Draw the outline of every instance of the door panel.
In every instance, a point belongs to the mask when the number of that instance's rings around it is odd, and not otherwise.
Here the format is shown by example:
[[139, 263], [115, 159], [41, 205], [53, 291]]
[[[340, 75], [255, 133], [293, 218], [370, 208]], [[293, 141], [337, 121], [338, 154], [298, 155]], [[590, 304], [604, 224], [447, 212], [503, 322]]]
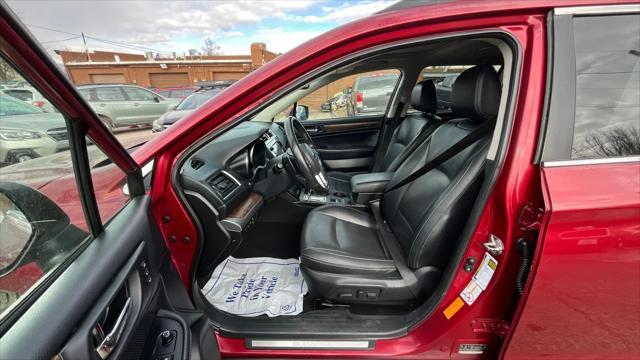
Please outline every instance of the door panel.
[[[114, 345], [108, 359], [130, 357], [156, 358], [160, 332], [166, 330], [173, 331], [174, 340], [173, 360], [187, 359], [189, 355], [190, 328], [170, 306], [161, 304], [172, 303], [164, 297], [163, 277], [177, 276], [175, 271], [160, 273], [160, 268], [168, 268], [162, 263], [170, 260], [167, 251], [150, 214], [150, 197], [140, 196], [133, 199], [110, 222], [103, 233], [91, 242], [73, 262], [45, 291], [0, 339], [0, 358], [6, 359], [21, 358], [51, 358], [57, 354], [66, 359], [100, 359], [96, 350], [102, 338], [96, 336], [96, 323], [104, 324], [104, 334], [122, 328], [120, 339]], [[120, 314], [124, 314], [120, 322], [121, 328], [115, 325]]]
[[640, 281], [640, 238], [639, 234], [640, 204], [640, 162], [631, 163], [552, 167], [542, 169], [546, 195], [545, 208], [552, 209], [544, 235], [544, 242], [532, 286], [505, 355], [505, 359], [527, 359], [539, 357], [558, 358], [587, 359], [627, 358], [640, 352]]
[[365, 171], [369, 169], [373, 161], [383, 119], [383, 115], [363, 116], [342, 119], [308, 120], [302, 122], [312, 139], [327, 170], [352, 171]]

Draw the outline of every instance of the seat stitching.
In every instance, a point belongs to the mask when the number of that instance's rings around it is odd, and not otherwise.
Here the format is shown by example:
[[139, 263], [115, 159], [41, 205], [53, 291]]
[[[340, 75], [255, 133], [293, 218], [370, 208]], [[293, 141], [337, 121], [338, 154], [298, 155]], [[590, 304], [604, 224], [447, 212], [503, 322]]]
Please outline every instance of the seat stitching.
[[[467, 166], [463, 174], [458, 178], [454, 184], [449, 186], [449, 187], [445, 193], [439, 197], [438, 202], [431, 209], [437, 209], [440, 205], [446, 198], [449, 194], [462, 180], [471, 168], [471, 159], [467, 162]], [[437, 213], [440, 214], [442, 212], [432, 211], [427, 218], [422, 224], [418, 230], [414, 234], [414, 241], [412, 241], [412, 245], [418, 236], [431, 219], [433, 215]], [[414, 250], [413, 253], [410, 248], [410, 254], [409, 261], [410, 263], [417, 262], [417, 254]], [[425, 240], [422, 244], [420, 249], [417, 253], [422, 252], [427, 241]]]
[[[321, 264], [330, 265], [336, 267], [349, 268], [353, 268], [363, 270], [396, 270], [395, 264], [379, 264], [379, 267], [369, 267], [361, 265], [355, 265], [351, 264], [347, 265], [338, 264], [315, 258], [311, 257], [307, 255], [302, 255], [302, 257], [308, 259], [309, 261], [323, 263]], [[382, 267], [386, 265], [388, 267]]]
[[[368, 257], [362, 257], [347, 255], [343, 253], [340, 253], [339, 250], [326, 249], [322, 248], [314, 247], [310, 247], [302, 251], [309, 250], [315, 250], [321, 252], [326, 252], [331, 255], [339, 256], [349, 258], [366, 261], [382, 261], [384, 262], [388, 261], [392, 261], [392, 259], [379, 259]], [[309, 256], [308, 254], [305, 256]]]
[[[431, 209], [437, 209], [439, 205], [443, 202], [452, 190], [461, 182], [464, 177], [470, 170], [472, 168], [473, 158], [470, 158], [467, 162], [466, 168], [463, 174], [457, 179], [455, 184], [449, 186], [446, 192], [441, 196], [436, 204]], [[441, 212], [432, 211], [427, 218], [422, 224], [414, 236], [414, 240], [412, 244], [414, 243], [417, 236], [427, 224], [433, 215]], [[417, 262], [417, 254], [423, 251], [426, 245], [427, 241], [425, 240], [422, 244], [420, 250], [416, 252], [411, 252], [410, 248], [410, 263]], [[467, 187], [460, 193], [463, 193], [468, 187]]]

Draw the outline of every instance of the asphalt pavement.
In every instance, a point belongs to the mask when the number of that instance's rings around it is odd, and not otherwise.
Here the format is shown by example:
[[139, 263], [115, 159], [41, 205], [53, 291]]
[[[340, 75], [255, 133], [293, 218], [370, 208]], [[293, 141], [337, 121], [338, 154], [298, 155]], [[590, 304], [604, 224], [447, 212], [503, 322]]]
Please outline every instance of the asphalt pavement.
[[113, 133], [121, 143], [126, 148], [133, 146], [146, 141], [150, 139], [157, 134], [152, 132], [150, 128], [133, 128], [129, 129], [125, 129], [117, 130]]

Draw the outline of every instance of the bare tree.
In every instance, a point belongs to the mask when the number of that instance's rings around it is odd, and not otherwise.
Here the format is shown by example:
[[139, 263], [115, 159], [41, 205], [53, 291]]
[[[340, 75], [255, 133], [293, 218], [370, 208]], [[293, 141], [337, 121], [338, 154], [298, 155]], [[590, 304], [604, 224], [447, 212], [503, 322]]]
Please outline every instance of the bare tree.
[[598, 157], [613, 157], [637, 155], [640, 154], [640, 127], [632, 125], [625, 127], [616, 127], [600, 130], [597, 132], [593, 132], [587, 135], [582, 142], [579, 147], [574, 147], [574, 157], [590, 157], [594, 155]]
[[17, 73], [10, 64], [9, 64], [2, 59], [0, 59], [0, 81], [4, 82], [9, 81], [20, 80], [20, 78]]
[[219, 55], [220, 53], [220, 47], [215, 41], [208, 37], [207, 36], [204, 40], [204, 46], [202, 47], [203, 53], [203, 54], [208, 56], [215, 55]]

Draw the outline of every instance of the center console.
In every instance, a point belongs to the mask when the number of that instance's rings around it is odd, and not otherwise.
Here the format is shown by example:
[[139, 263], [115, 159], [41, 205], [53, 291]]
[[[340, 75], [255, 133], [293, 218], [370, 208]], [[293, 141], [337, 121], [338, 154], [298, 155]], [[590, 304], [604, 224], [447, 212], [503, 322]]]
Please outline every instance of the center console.
[[328, 204], [349, 205], [353, 205], [353, 202], [351, 198], [350, 194], [339, 193], [330, 191], [328, 194], [316, 194], [306, 190], [300, 191], [299, 201], [303, 203], [316, 204]]
[[351, 179], [351, 193], [347, 194], [337, 191], [331, 190], [326, 194], [319, 194], [306, 190], [299, 191], [297, 195], [299, 202], [305, 205], [316, 206], [321, 205], [332, 204], [350, 206], [366, 206], [371, 201], [380, 199], [385, 189], [393, 174], [392, 172], [379, 172], [377, 173], [371, 173], [354, 175]]

